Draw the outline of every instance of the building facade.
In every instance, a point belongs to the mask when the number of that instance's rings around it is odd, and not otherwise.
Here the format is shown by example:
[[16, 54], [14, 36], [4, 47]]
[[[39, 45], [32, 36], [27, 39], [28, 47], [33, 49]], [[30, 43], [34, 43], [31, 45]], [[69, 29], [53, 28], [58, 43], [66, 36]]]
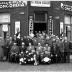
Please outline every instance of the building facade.
[[72, 2], [64, 1], [40, 1], [36, 0], [38, 1], [0, 1], [0, 37], [6, 38], [5, 37], [7, 33], [11, 36], [12, 36], [18, 31], [20, 31], [20, 36], [26, 36], [30, 34], [32, 30], [34, 34], [36, 30], [37, 31], [46, 31], [46, 33], [50, 34], [48, 35], [53, 34], [57, 36], [58, 34], [59, 38], [61, 34], [62, 34], [67, 36], [69, 40], [72, 40], [72, 26], [71, 28], [72, 24], [71, 26], [72, 22], [72, 5], [71, 7]]
[[53, 14], [54, 12], [53, 16], [54, 14], [53, 18], [54, 17], [56, 16], [59, 20], [60, 26], [60, 35], [63, 34], [65, 36], [67, 36], [69, 41], [72, 41], [72, 2], [70, 1], [54, 1], [56, 2], [52, 2]]

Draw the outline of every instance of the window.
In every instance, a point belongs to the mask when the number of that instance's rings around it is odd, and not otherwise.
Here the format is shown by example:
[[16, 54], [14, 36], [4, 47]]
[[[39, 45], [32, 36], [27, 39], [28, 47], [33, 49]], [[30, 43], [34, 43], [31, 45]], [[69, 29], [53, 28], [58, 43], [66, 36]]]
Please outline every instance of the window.
[[70, 16], [65, 16], [64, 19], [64, 23], [66, 24], [70, 24]]
[[0, 23], [10, 23], [10, 14], [5, 14], [7, 13], [3, 14], [0, 14]]
[[70, 24], [68, 25], [72, 24], [72, 16], [70, 15], [68, 15], [64, 17], [64, 24]]
[[47, 20], [47, 16], [46, 18], [47, 14], [43, 12], [35, 12], [34, 22], [35, 21], [46, 21]]
[[71, 17], [71, 25], [72, 23], [72, 15]]

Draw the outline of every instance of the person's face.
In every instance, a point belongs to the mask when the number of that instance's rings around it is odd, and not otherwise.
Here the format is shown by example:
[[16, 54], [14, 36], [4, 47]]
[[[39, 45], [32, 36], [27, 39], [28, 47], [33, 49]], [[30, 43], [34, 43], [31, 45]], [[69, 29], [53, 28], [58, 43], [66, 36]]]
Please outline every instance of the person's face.
[[41, 33], [41, 31], [38, 32]]
[[14, 35], [14, 39], [16, 39], [16, 35]]
[[10, 37], [11, 42], [12, 41], [12, 37]]
[[24, 44], [21, 45], [24, 46]]
[[48, 44], [45, 45], [48, 46]]
[[40, 42], [39, 44], [38, 42], [38, 46], [41, 46]]
[[6, 37], [7, 38], [9, 38], [8, 34]]
[[29, 46], [31, 46], [31, 43], [29, 43]]
[[23, 38], [20, 39], [23, 41]]
[[67, 40], [66, 36], [64, 40], [67, 41]]
[[16, 43], [14, 43], [14, 46], [16, 46]]

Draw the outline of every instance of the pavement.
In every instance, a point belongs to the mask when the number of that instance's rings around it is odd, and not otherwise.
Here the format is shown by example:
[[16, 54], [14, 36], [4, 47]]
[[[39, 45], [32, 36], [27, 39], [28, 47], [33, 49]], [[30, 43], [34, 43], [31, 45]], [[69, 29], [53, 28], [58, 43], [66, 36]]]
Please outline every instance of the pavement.
[[36, 66], [32, 65], [21, 65], [13, 63], [5, 62], [0, 62], [0, 72], [72, 72], [72, 63], [64, 63], [56, 64], [44, 65], [40, 65]]

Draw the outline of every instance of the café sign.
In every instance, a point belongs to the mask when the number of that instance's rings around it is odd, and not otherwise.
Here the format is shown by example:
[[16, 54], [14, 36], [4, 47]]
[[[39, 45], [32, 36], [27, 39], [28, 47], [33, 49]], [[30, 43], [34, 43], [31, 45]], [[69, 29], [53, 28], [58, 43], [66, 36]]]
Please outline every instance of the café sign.
[[50, 7], [50, 1], [31, 1], [31, 6], [43, 7]]
[[72, 11], [72, 6], [61, 3], [61, 7], [63, 10]]

